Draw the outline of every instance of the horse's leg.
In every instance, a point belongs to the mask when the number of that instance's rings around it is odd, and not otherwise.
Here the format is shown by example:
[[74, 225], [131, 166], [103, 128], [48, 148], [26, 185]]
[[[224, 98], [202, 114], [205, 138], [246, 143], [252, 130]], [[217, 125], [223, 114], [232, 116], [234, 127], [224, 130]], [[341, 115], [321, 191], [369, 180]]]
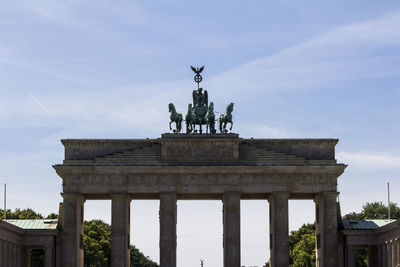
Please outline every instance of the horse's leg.
[[232, 130], [233, 124], [232, 120], [231, 122], [230, 120], [231, 125], [230, 130]]
[[171, 121], [170, 120], [169, 125], [170, 130], [172, 130], [171, 123], [173, 122]]

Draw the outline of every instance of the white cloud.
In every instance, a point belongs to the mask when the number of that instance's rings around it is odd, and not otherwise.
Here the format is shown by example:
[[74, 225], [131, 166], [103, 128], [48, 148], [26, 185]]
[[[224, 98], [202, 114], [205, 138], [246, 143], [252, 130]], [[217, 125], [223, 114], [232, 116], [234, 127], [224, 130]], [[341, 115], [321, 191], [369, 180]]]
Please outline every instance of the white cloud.
[[366, 153], [356, 152], [342, 151], [336, 153], [336, 157], [338, 161], [349, 165], [353, 169], [365, 170], [388, 169], [393, 169], [397, 170], [400, 169], [400, 155], [394, 155], [386, 153], [377, 152], [377, 153], [370, 152]]
[[251, 137], [258, 138], [283, 138], [294, 137], [295, 133], [289, 133], [286, 129], [278, 127], [272, 127], [267, 125], [263, 125], [252, 123], [241, 122], [239, 127], [237, 131], [239, 132], [242, 137], [246, 137], [247, 138]]

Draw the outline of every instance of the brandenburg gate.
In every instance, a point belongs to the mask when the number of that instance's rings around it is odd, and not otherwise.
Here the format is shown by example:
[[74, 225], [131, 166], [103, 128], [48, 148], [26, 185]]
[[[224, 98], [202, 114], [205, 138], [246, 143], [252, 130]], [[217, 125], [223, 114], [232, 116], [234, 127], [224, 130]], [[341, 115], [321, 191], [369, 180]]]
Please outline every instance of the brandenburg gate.
[[[177, 245], [177, 200], [218, 200], [223, 202], [223, 267], [240, 267], [241, 244], [240, 239], [240, 200], [245, 199], [265, 200], [265, 206], [269, 203], [270, 267], [289, 267], [288, 217], [288, 199], [310, 199], [315, 200], [317, 267], [338, 267], [337, 210], [337, 181], [347, 165], [338, 164], [335, 158], [336, 139], [243, 139], [237, 134], [227, 132], [222, 116], [220, 118], [220, 134], [210, 124], [210, 133], [202, 134], [196, 131], [194, 126], [203, 124], [201, 119], [194, 117], [204, 115], [200, 105], [207, 106], [206, 113], [209, 109], [207, 92], [202, 93], [200, 89], [193, 91], [194, 104], [188, 107], [188, 114], [193, 116], [193, 124], [187, 124], [190, 119], [186, 114], [187, 134], [180, 133], [179, 116], [177, 120], [170, 119], [176, 123], [175, 133], [167, 133], [156, 139], [70, 139], [62, 140], [65, 150], [65, 158], [62, 164], [53, 166], [62, 180], [63, 189], [62, 250], [62, 262], [64, 267], [82, 267], [84, 263], [83, 254], [83, 221], [85, 200], [102, 199], [112, 199], [112, 234], [111, 267], [128, 267], [130, 259], [129, 246], [135, 237], [130, 237], [130, 205], [132, 200], [153, 199], [159, 200], [160, 237], [159, 242], [161, 267], [177, 267], [176, 253]], [[197, 69], [196, 76], [202, 70]]]

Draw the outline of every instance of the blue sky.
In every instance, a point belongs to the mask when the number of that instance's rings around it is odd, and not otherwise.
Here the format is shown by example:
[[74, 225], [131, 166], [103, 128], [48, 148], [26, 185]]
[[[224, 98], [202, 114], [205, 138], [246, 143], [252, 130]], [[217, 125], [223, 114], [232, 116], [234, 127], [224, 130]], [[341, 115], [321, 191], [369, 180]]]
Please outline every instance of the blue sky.
[[[234, 102], [234, 131], [245, 137], [284, 138], [339, 138], [337, 160], [350, 165], [338, 181], [343, 213], [360, 210], [366, 201], [386, 201], [386, 182], [391, 183], [393, 201], [399, 203], [400, 143], [399, 126], [400, 104], [400, 1], [120, 1], [93, 0], [81, 1], [4, 1], [0, 10], [0, 139], [1, 183], [8, 183], [8, 208], [30, 207], [44, 214], [57, 211], [61, 182], [50, 165], [62, 162], [63, 148], [59, 140], [63, 138], [155, 138], [168, 131], [168, 103], [173, 102], [180, 113], [185, 111], [195, 85], [189, 65], [206, 65], [203, 84], [218, 111], [222, 113], [229, 102]], [[206, 258], [206, 266], [222, 266], [222, 238], [221, 202], [180, 202], [178, 210], [178, 264], [182, 266], [197, 265], [200, 258]], [[242, 201], [242, 265], [261, 265], [268, 256], [268, 203]], [[149, 256], [158, 261], [158, 202], [132, 202], [132, 241]], [[290, 228], [294, 229], [303, 223], [314, 221], [313, 201], [290, 201]], [[97, 217], [109, 220], [109, 202], [86, 202], [86, 220]]]

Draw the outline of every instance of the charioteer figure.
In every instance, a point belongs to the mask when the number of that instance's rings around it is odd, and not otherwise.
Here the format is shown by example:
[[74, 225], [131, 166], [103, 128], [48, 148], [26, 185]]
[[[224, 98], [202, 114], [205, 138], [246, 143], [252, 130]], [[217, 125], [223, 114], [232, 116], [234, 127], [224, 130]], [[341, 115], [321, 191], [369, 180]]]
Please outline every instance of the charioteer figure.
[[[192, 96], [193, 98], [193, 103], [188, 105], [187, 113], [185, 117], [186, 127], [186, 134], [194, 133], [198, 133], [202, 134], [202, 126], [206, 124], [206, 133], [210, 132], [212, 134], [216, 134], [215, 125], [216, 121], [214, 111], [214, 107], [213, 102], [208, 103], [208, 94], [207, 90], [203, 90], [199, 85], [202, 80], [201, 72], [204, 70], [204, 66], [197, 68], [191, 66], [191, 68], [195, 73], [194, 80], [197, 84], [197, 90], [193, 90]], [[232, 130], [232, 119], [233, 103], [230, 103], [227, 108], [225, 113], [221, 114], [219, 118], [219, 128], [221, 133], [227, 133], [228, 131], [226, 128], [227, 123], [231, 124], [230, 130]], [[173, 133], [179, 133], [181, 130], [181, 123], [183, 118], [181, 114], [176, 112], [174, 105], [170, 102], [170, 110], [171, 114], [170, 119], [170, 130], [171, 128], [171, 123], [175, 121], [176, 127]], [[200, 127], [198, 132], [196, 128], [197, 124]]]

